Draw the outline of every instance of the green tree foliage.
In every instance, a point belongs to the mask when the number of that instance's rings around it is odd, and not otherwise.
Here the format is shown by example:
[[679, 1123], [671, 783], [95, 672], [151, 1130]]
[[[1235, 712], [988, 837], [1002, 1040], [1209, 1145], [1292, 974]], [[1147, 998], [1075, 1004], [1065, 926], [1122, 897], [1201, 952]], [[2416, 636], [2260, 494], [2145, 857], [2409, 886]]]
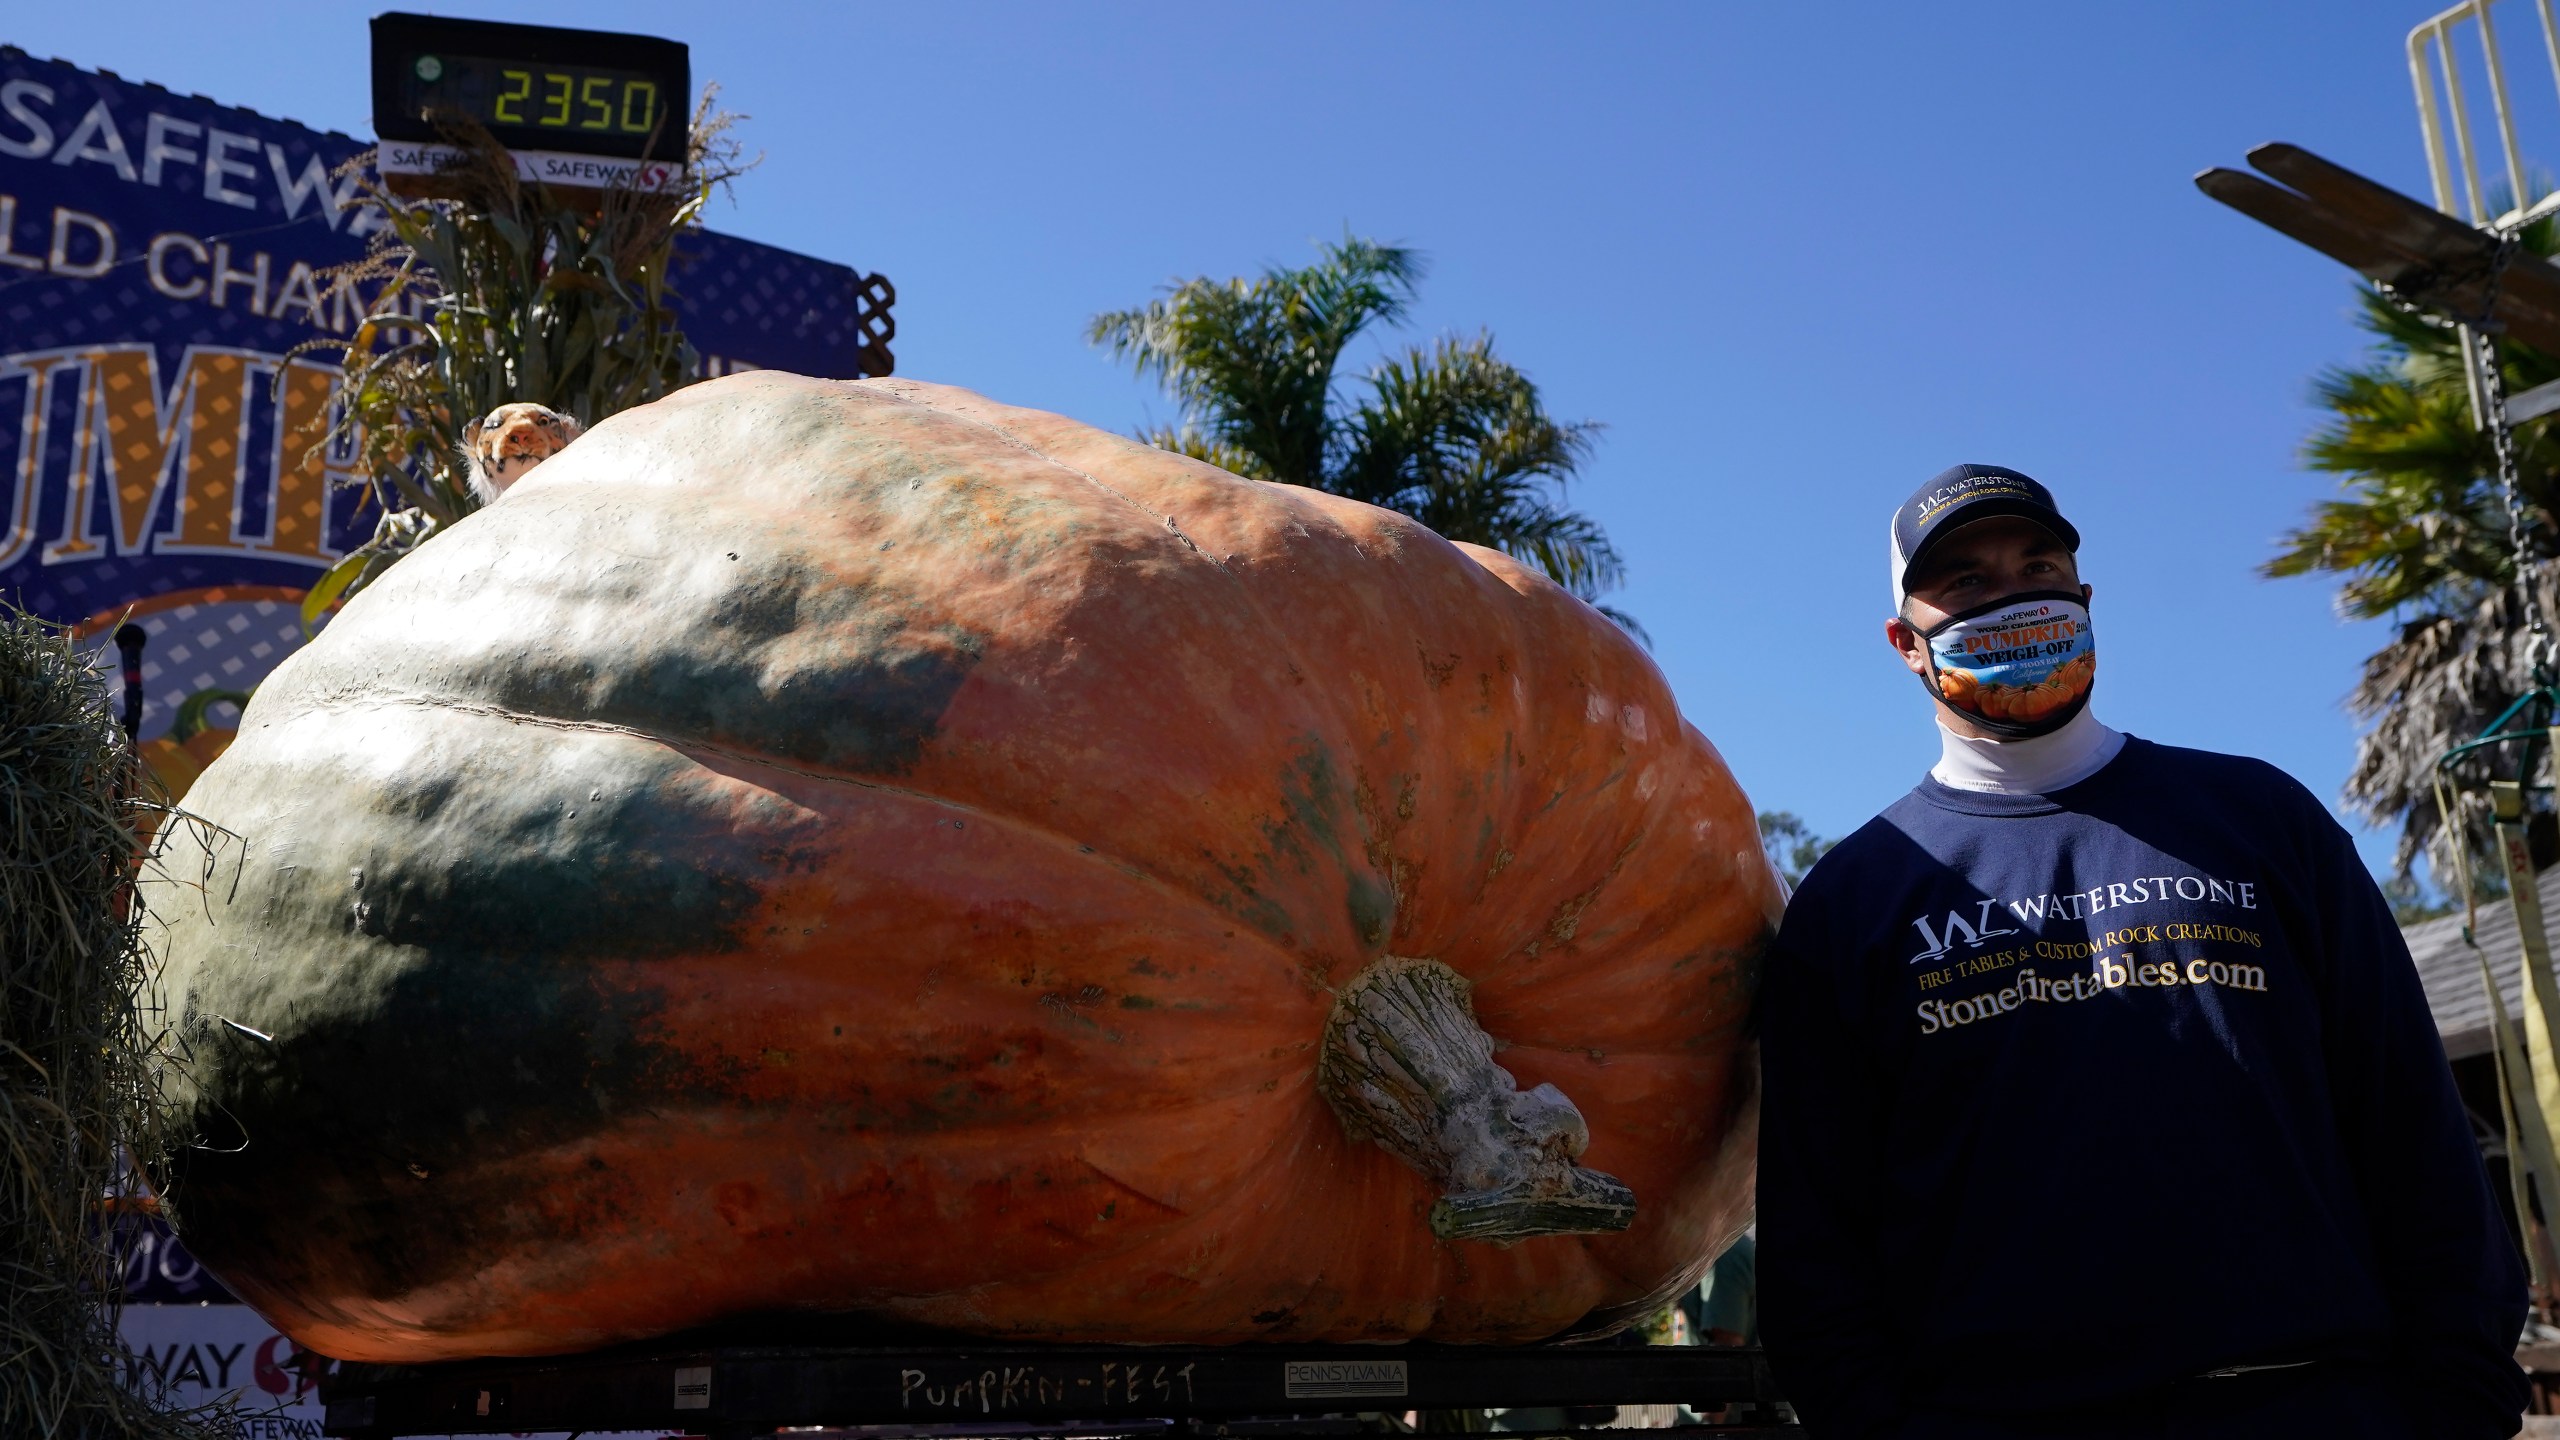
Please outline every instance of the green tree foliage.
[[[2402, 926], [2411, 926], [2452, 914], [2459, 908], [2458, 903], [2434, 893], [2414, 875], [2402, 874], [2384, 880], [2380, 888], [2392, 907], [2395, 920]], [[2504, 892], [2502, 883], [2496, 890]], [[2496, 898], [2484, 894], [2483, 899]]]
[[[2366, 723], [2344, 798], [2362, 816], [2400, 828], [2397, 863], [2404, 875], [2422, 852], [2440, 883], [2451, 884], [2432, 779], [2439, 755], [2473, 736], [2533, 683], [2528, 629], [2491, 438], [2473, 425], [2456, 332], [2448, 323], [2409, 313], [2369, 286], [2360, 292], [2359, 324], [2377, 339], [2368, 361], [2319, 375], [2312, 395], [2331, 418], [2305, 443], [2306, 464], [2340, 477], [2337, 497], [2320, 503], [2263, 568], [2269, 576], [2322, 575], [2338, 581], [2337, 606], [2345, 617], [2395, 621], [2395, 637], [2366, 660], [2346, 703]], [[2515, 432], [2521, 490], [2527, 517], [2525, 579], [2555, 616], [2553, 556], [2559, 554], [2560, 440], [2539, 420]], [[2459, 830], [2486, 856], [2488, 825], [2482, 780], [2515, 777], [2512, 752], [2466, 761]], [[2501, 377], [2508, 394], [2560, 377], [2560, 360], [2521, 344], [2498, 343]], [[2527, 231], [2526, 248], [2548, 255], [2556, 237], [2548, 221]]]
[[1759, 812], [1756, 818], [1761, 841], [1770, 863], [1791, 889], [1800, 883], [1816, 862], [1837, 842], [1817, 836], [1801, 818], [1789, 811]]
[[1406, 513], [1447, 538], [1499, 549], [1539, 569], [1584, 600], [1594, 601], [1623, 578], [1623, 562], [1597, 522], [1563, 506], [1561, 494], [1590, 454], [1599, 425], [1552, 419], [1530, 379], [1496, 354], [1490, 336], [1447, 337], [1391, 355], [1367, 372], [1356, 392], [1337, 375], [1346, 346], [1372, 325], [1400, 323], [1408, 314], [1425, 264], [1412, 249], [1350, 239], [1321, 246], [1317, 263], [1298, 269], [1274, 268], [1255, 278], [1185, 280], [1143, 307], [1096, 316], [1088, 337], [1163, 386], [1181, 408], [1181, 422], [1146, 434], [1151, 442], [1255, 479], [1307, 486]]
[[[2352, 619], [2380, 618], [2468, 605], [2487, 591], [2512, 584], [2513, 553], [2490, 437], [2473, 426], [2455, 330], [2430, 318], [2411, 314], [2368, 287], [2360, 293], [2359, 323], [2379, 341], [2365, 366], [2334, 368], [2314, 381], [2314, 399], [2334, 417], [2308, 440], [2303, 454], [2309, 467], [2341, 476], [2339, 497], [2315, 506], [2309, 523], [2284, 535], [2280, 553], [2263, 567], [2273, 577], [2327, 572], [2339, 577], [2338, 609]], [[2560, 455], [2540, 423], [2517, 432], [2520, 479], [2543, 554], [2548, 552], [2555, 473]], [[2517, 344], [2499, 345], [2508, 394], [2560, 375], [2551, 358]]]

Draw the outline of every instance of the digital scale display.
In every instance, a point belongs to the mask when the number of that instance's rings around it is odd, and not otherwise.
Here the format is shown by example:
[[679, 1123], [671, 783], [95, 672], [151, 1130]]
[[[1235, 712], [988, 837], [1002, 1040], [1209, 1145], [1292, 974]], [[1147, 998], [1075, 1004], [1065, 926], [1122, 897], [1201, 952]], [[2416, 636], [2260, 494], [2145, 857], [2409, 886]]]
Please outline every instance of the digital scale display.
[[444, 138], [436, 119], [455, 116], [478, 123], [509, 149], [672, 161], [684, 159], [690, 87], [689, 52], [684, 44], [653, 37], [387, 13], [372, 21], [375, 129], [384, 141], [436, 142]]

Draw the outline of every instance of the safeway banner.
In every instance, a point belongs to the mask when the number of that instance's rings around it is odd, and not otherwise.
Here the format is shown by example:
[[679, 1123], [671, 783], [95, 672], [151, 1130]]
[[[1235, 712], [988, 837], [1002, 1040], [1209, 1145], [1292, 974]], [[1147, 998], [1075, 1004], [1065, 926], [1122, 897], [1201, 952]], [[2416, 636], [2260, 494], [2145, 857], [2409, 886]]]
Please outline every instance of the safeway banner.
[[[327, 1432], [319, 1387], [331, 1363], [302, 1349], [244, 1305], [217, 1304], [129, 1304], [119, 1317], [125, 1379], [128, 1386], [176, 1410], [221, 1406], [234, 1440], [321, 1440]], [[683, 1430], [659, 1430], [604, 1432], [511, 1432], [522, 1440], [685, 1440]], [[415, 1436], [405, 1440], [456, 1440], [460, 1437]]]
[[[333, 403], [331, 357], [292, 354], [303, 341], [352, 333], [370, 297], [326, 272], [361, 253], [380, 216], [356, 203], [356, 180], [335, 173], [365, 142], [0, 46], [0, 595], [44, 616], [101, 631], [128, 613], [145, 629], [143, 739], [185, 740], [215, 721], [299, 642], [298, 596], [330, 564], [368, 536], [379, 513], [345, 477], [345, 455], [311, 453], [310, 428]], [[769, 367], [840, 378], [883, 370], [887, 286], [877, 275], [706, 232], [685, 243], [672, 281], [684, 323], [710, 374]]]

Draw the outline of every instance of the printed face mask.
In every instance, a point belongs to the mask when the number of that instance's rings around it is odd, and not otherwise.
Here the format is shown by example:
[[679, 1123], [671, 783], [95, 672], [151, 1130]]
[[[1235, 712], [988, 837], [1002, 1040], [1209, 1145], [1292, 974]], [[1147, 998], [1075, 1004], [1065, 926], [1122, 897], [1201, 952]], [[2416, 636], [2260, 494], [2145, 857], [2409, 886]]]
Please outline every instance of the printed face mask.
[[2084, 709], [2094, 681], [2094, 645], [2087, 608], [2078, 593], [2046, 591], [2011, 596], [1956, 614], [1921, 634], [1930, 655], [1930, 672], [1922, 682], [1934, 695], [1990, 733], [2011, 739], [2050, 734]]

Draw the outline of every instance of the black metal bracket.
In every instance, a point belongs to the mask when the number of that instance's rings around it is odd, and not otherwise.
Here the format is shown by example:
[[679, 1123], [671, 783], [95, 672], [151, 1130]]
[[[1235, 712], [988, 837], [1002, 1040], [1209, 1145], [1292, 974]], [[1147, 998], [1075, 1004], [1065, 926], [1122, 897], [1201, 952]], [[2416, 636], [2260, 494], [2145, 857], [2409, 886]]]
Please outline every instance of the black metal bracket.
[[129, 740], [137, 738], [145, 706], [143, 667], [148, 636], [143, 627], [128, 620], [113, 633], [113, 640], [120, 652], [123, 687], [121, 725]]

